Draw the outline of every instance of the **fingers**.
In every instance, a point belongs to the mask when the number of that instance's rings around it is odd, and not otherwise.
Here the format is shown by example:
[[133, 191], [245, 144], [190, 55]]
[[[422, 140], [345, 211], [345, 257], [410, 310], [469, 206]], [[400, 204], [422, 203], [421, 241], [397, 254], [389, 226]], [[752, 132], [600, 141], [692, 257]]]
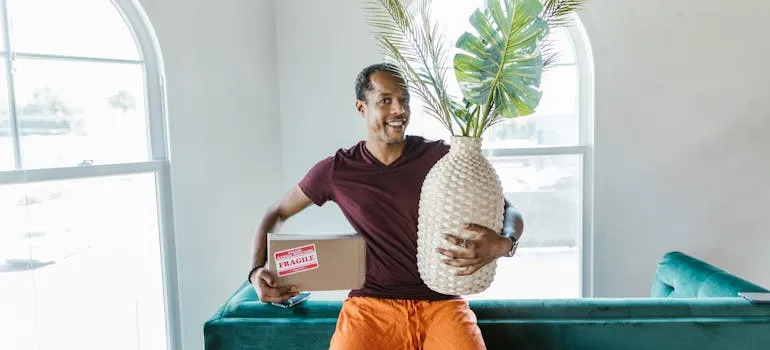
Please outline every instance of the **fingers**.
[[458, 267], [464, 268], [470, 266], [480, 263], [480, 259], [444, 259], [443, 262], [448, 265]]
[[282, 286], [278, 286], [277, 283], [278, 282], [277, 278], [273, 273], [263, 267], [257, 273], [257, 277], [256, 279], [258, 282], [255, 288], [259, 297], [260, 301], [267, 302], [282, 302], [298, 294], [299, 290], [294, 285]]
[[472, 233], [471, 238], [465, 239], [453, 234], [445, 234], [445, 239], [457, 248], [451, 249], [436, 248], [436, 251], [446, 257], [443, 261], [447, 265], [459, 268], [455, 274], [458, 276], [465, 276], [473, 274], [488, 263], [492, 255], [490, 252], [494, 245], [489, 240], [494, 231], [481, 225], [469, 223], [462, 226], [463, 229]]
[[441, 254], [451, 259], [476, 259], [475, 248], [475, 243], [470, 240], [466, 240], [459, 237], [451, 234], [445, 235], [446, 240], [457, 247], [456, 249], [451, 249], [437, 248], [436, 251]]
[[294, 286], [287, 286], [271, 287], [266, 285], [266, 282], [260, 281], [259, 292], [260, 300], [264, 302], [281, 302], [286, 300], [298, 294], [299, 290]]
[[271, 287], [275, 287], [277, 282], [277, 277], [271, 272], [265, 268], [261, 268], [257, 273], [258, 277], [261, 281], [264, 281], [267, 285]]
[[[471, 275], [486, 264], [479, 258], [454, 258], [452, 259], [444, 259], [443, 262], [447, 265], [459, 268], [454, 275], [460, 276]], [[448, 251], [451, 253], [453, 251]]]
[[451, 250], [449, 249], [437, 248], [435, 251], [453, 260], [458, 259], [475, 259], [476, 257], [474, 251], [468, 248], [464, 249]]
[[280, 303], [285, 301], [291, 298], [292, 297], [297, 295], [296, 293], [292, 293], [290, 294], [284, 294], [276, 296], [264, 296], [260, 298], [260, 301], [268, 303]]
[[496, 233], [491, 229], [481, 225], [470, 223], [466, 223], [468, 224], [463, 225], [463, 228], [468, 231], [474, 232], [476, 238], [480, 237], [483, 235], [492, 233]]
[[[466, 231], [471, 232], [472, 235], [469, 239], [465, 240], [466, 244], [470, 244], [474, 240], [478, 240], [487, 235], [494, 232], [494, 231], [486, 227], [477, 224], [467, 223], [461, 227]], [[464, 240], [464, 239], [458, 236], [453, 234], [448, 233], [444, 235], [448, 241], [455, 245], [461, 246]]]
[[484, 264], [478, 263], [480, 264], [475, 264], [459, 270], [454, 274], [458, 276], [463, 276], [470, 275], [474, 273], [478, 270], [486, 264]]
[[449, 266], [459, 267], [455, 274], [456, 276], [460, 276], [471, 275], [485, 265], [487, 264], [480, 259], [458, 259], [454, 260], [450, 259], [446, 259], [442, 261]]
[[468, 244], [473, 243], [471, 242], [463, 239], [455, 235], [451, 234], [446, 234], [445, 237], [446, 240], [454, 245], [458, 246], [462, 246], [463, 242], [465, 242], [467, 249]]
[[463, 225], [463, 228], [469, 231], [471, 231], [481, 233], [485, 232], [487, 230], [485, 227], [475, 224], [471, 223], [467, 223]]

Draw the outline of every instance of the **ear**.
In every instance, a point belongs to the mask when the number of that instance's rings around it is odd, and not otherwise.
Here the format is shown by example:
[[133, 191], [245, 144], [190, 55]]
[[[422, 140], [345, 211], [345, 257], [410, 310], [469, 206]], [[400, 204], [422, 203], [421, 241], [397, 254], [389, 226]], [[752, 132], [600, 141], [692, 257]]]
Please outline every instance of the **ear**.
[[358, 110], [359, 115], [363, 117], [365, 114], [366, 109], [366, 105], [364, 101], [358, 100], [356, 100], [355, 105], [357, 112]]

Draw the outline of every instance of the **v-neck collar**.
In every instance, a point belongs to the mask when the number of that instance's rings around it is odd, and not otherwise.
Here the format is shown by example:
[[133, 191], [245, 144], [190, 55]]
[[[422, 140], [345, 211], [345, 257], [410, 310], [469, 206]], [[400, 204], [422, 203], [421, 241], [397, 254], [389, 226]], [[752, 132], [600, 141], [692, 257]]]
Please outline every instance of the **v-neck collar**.
[[366, 146], [366, 140], [361, 143], [362, 150], [363, 148], [363, 153], [367, 160], [373, 164], [383, 168], [393, 168], [399, 165], [405, 158], [410, 149], [411, 144], [412, 144], [410, 136], [406, 136], [405, 141], [405, 145], [401, 153], [391, 164], [387, 165], [383, 163], [375, 156], [370, 152]]

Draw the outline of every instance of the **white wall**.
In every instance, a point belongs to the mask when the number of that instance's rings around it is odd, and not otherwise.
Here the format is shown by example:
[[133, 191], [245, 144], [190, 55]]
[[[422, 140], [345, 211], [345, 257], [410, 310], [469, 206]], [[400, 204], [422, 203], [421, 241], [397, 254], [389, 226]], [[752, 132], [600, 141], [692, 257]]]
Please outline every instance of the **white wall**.
[[143, 5], [156, 30], [164, 56], [167, 74], [172, 164], [172, 179], [184, 349], [202, 349], [202, 324], [245, 279], [250, 263], [250, 244], [253, 231], [271, 199], [277, 195], [280, 184], [280, 125], [278, 115], [273, 12], [273, 2], [264, 0], [142, 0]]
[[740, 6], [726, 6], [717, 0], [643, 1], [591, 0], [582, 17], [593, 44], [596, 70], [596, 113], [597, 117], [595, 239], [595, 291], [598, 296], [645, 295], [655, 262], [664, 251], [676, 249], [695, 255], [746, 278], [770, 287], [770, 277], [764, 267], [770, 266], [767, 214], [770, 210], [770, 164], [765, 150], [770, 149], [770, 138], [765, 136], [770, 127], [770, 67], [766, 63], [770, 54], [770, 40], [766, 39], [767, 25], [762, 23], [765, 14], [770, 13], [770, 2], [759, 0], [742, 2]]
[[[647, 1], [591, 0], [582, 16], [593, 44], [596, 67], [596, 151], [595, 292], [597, 296], [624, 296], [647, 295], [657, 259], [666, 251], [678, 249], [705, 259], [749, 279], [770, 286], [770, 278], [760, 267], [770, 265], [763, 218], [770, 209], [770, 163], [760, 150], [770, 148], [770, 138], [762, 136], [770, 127], [770, 67], [764, 64], [770, 52], [762, 22], [770, 4], [755, 0], [730, 8], [715, 0]], [[274, 2], [266, 0], [142, 0], [164, 49], [169, 87], [177, 244], [185, 349], [202, 349], [202, 324], [244, 278], [252, 230], [267, 205], [296, 182], [317, 160], [363, 137], [363, 125], [353, 110], [353, 79], [358, 70], [379, 57], [360, 16], [358, 0], [283, 0]], [[296, 217], [283, 230], [300, 232], [350, 230], [333, 204]]]
[[[365, 125], [355, 110], [354, 82], [356, 75], [362, 68], [378, 60], [376, 47], [361, 15], [359, 0], [314, 1], [300, 0], [283, 0], [276, 2], [278, 80], [280, 91], [280, 104], [282, 127], [281, 142], [283, 179], [283, 191], [293, 187], [316, 162], [332, 154], [340, 148], [352, 145], [365, 136]], [[346, 220], [341, 220], [341, 213], [333, 202], [319, 208], [312, 208], [288, 221], [281, 230], [299, 232], [354, 232]]]

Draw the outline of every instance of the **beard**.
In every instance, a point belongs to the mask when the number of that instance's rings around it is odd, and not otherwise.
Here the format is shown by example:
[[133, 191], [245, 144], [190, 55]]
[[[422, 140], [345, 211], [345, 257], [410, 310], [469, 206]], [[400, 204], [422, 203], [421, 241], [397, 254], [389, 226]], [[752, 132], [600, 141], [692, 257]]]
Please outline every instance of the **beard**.
[[400, 143], [404, 141], [406, 136], [406, 125], [400, 128], [395, 128], [385, 125], [381, 128], [378, 134], [379, 139], [385, 143], [390, 144]]

